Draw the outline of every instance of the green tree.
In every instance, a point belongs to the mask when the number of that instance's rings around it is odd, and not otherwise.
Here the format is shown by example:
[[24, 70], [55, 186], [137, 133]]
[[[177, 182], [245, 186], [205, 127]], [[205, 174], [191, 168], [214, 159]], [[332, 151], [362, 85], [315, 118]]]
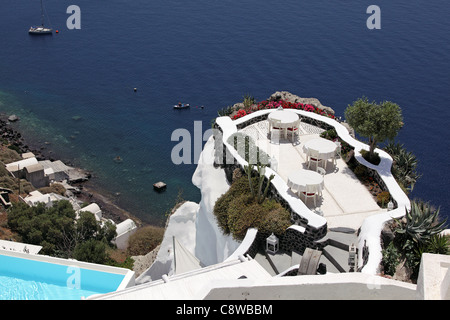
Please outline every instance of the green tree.
[[[40, 203], [32, 208], [24, 203], [17, 203], [8, 210], [8, 225], [11, 230], [17, 232], [23, 242], [42, 246], [41, 253], [49, 255], [67, 258], [75, 258], [81, 260], [102, 263], [97, 261], [105, 261], [103, 256], [106, 256], [106, 249], [116, 235], [116, 227], [112, 223], [107, 222], [102, 225], [96, 220], [94, 215], [90, 212], [81, 212], [79, 217], [76, 221], [76, 214], [70, 202], [65, 200], [54, 203], [52, 207], [47, 208], [44, 204]], [[104, 253], [100, 253], [101, 249], [105, 251]], [[82, 250], [86, 250], [85, 254]]]
[[95, 215], [92, 213], [87, 211], [84, 211], [80, 212], [79, 217], [76, 222], [76, 230], [78, 238], [81, 241], [85, 241], [92, 238], [96, 237], [96, 236], [100, 229], [100, 227], [95, 218]]
[[70, 253], [70, 246], [65, 246], [74, 241], [68, 241], [68, 238], [71, 239], [75, 231], [74, 221], [75, 217], [75, 213], [69, 201], [59, 201], [50, 208], [46, 208], [44, 204], [40, 203], [34, 207], [30, 207], [24, 203], [18, 203], [9, 209], [8, 214], [8, 226], [14, 231], [18, 233], [21, 237], [23, 242], [33, 244], [40, 245], [44, 248], [40, 251], [44, 254], [55, 255], [57, 251]]
[[369, 102], [367, 98], [363, 97], [354, 102], [353, 105], [349, 105], [345, 111], [345, 117], [350, 126], [354, 129], [356, 133], [369, 139], [369, 144], [370, 148], [368, 157], [373, 158], [375, 149], [378, 143], [385, 141], [386, 139], [393, 140], [403, 125], [403, 119], [401, 109], [397, 104], [389, 101], [385, 101], [380, 104], [376, 104], [375, 102]]
[[88, 240], [77, 244], [74, 250], [73, 257], [78, 260], [95, 263], [102, 264], [106, 262], [108, 258], [106, 248], [107, 250], [107, 245], [104, 241], [93, 239]]

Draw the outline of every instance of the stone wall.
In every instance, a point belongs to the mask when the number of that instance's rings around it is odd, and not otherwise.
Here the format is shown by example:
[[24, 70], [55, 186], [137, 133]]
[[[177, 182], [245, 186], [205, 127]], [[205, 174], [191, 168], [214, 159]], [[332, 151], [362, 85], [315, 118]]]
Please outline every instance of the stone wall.
[[268, 100], [278, 101], [279, 100], [283, 100], [294, 103], [310, 104], [316, 107], [325, 111], [329, 114], [335, 114], [334, 110], [332, 108], [322, 105], [322, 104], [318, 99], [314, 98], [303, 98], [286, 91], [278, 91], [276, 92], [270, 96]]

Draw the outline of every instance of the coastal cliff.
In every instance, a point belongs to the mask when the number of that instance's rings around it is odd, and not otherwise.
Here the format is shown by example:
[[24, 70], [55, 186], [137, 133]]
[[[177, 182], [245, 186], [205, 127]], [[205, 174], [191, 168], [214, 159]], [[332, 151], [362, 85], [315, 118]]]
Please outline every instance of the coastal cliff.
[[172, 275], [176, 273], [174, 264], [173, 237], [188, 251], [198, 259], [203, 266], [212, 265], [223, 261], [235, 251], [240, 244], [231, 237], [223, 234], [216, 222], [213, 212], [214, 205], [217, 199], [229, 189], [224, 170], [220, 168], [215, 168], [213, 164], [214, 158], [214, 139], [210, 137], [201, 153], [198, 165], [192, 179], [193, 184], [201, 190], [201, 200], [198, 204], [188, 201], [184, 203], [169, 217], [163, 241], [153, 264], [136, 279], [136, 283], [144, 283], [149, 281], [161, 279], [162, 275]]
[[[195, 172], [191, 182], [201, 190], [201, 200], [198, 204], [193, 202], [186, 202], [182, 205], [169, 217], [163, 241], [153, 264], [136, 279], [137, 283], [143, 283], [160, 279], [164, 275], [171, 275], [176, 274], [174, 262], [173, 236], [177, 239], [181, 244], [205, 266], [216, 264], [225, 260], [234, 253], [241, 243], [236, 241], [229, 235], [224, 235], [217, 223], [213, 211], [216, 200], [230, 188], [226, 178], [225, 170], [214, 167], [214, 141], [212, 136], [204, 146]], [[311, 104], [325, 111], [329, 114], [334, 114], [334, 110], [321, 104], [319, 100], [314, 98], [302, 98], [286, 91], [277, 91], [266, 100], [282, 100], [294, 103]], [[239, 109], [241, 103], [237, 103], [232, 107]]]

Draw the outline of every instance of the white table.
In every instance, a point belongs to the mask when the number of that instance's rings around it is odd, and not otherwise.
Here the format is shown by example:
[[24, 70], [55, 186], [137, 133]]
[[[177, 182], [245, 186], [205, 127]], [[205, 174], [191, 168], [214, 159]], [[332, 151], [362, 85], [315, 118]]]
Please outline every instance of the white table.
[[321, 138], [316, 138], [318, 139], [313, 139], [306, 142], [303, 146], [303, 151], [308, 155], [314, 154], [314, 156], [322, 160], [326, 163], [330, 159], [334, 159], [336, 154], [337, 145], [333, 141]]
[[281, 122], [280, 126], [284, 131], [285, 138], [287, 138], [287, 128], [291, 128], [294, 124], [299, 118], [298, 114], [292, 111], [286, 110], [277, 110], [272, 112], [271, 112], [268, 117], [269, 123], [273, 120], [277, 120]]
[[324, 180], [322, 175], [316, 172], [311, 170], [299, 169], [289, 174], [288, 179], [287, 185], [295, 192], [301, 193], [302, 192], [316, 192], [320, 193], [324, 187]]

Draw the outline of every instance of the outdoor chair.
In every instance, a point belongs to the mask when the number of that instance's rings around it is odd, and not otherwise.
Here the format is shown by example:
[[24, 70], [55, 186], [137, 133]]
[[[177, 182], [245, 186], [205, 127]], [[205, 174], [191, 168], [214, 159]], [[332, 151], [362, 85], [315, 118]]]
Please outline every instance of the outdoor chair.
[[290, 131], [292, 138], [292, 143], [296, 142], [295, 141], [294, 138], [296, 134], [297, 134], [299, 138], [300, 132], [300, 125], [301, 119], [297, 119], [299, 120], [296, 120], [292, 127], [287, 128], [288, 134]]
[[310, 167], [312, 162], [316, 164], [316, 171], [319, 166], [319, 163], [323, 162], [323, 159], [320, 159], [318, 153], [312, 150], [308, 150], [307, 159], [308, 157], [308, 170]]
[[281, 133], [283, 129], [281, 127], [281, 120], [271, 120], [269, 125], [270, 133], [270, 139], [271, 143], [275, 144], [279, 144], [280, 138], [280, 133]]
[[333, 158], [333, 161], [336, 166], [337, 157], [338, 158], [340, 158], [341, 152], [341, 143], [339, 141], [335, 141], [335, 143], [337, 146], [335, 154]]
[[311, 186], [307, 185], [306, 187], [306, 191], [300, 192], [299, 194], [300, 199], [301, 197], [300, 195], [303, 195], [305, 199], [304, 201], [306, 205], [307, 203], [307, 199], [309, 198], [313, 198], [314, 200], [314, 205], [316, 208], [316, 197], [317, 191], [315, 186]]
[[[324, 177], [325, 177], [326, 171], [325, 169], [321, 167], [317, 167], [316, 171]], [[319, 189], [318, 194], [320, 196], [322, 196], [322, 190]]]

